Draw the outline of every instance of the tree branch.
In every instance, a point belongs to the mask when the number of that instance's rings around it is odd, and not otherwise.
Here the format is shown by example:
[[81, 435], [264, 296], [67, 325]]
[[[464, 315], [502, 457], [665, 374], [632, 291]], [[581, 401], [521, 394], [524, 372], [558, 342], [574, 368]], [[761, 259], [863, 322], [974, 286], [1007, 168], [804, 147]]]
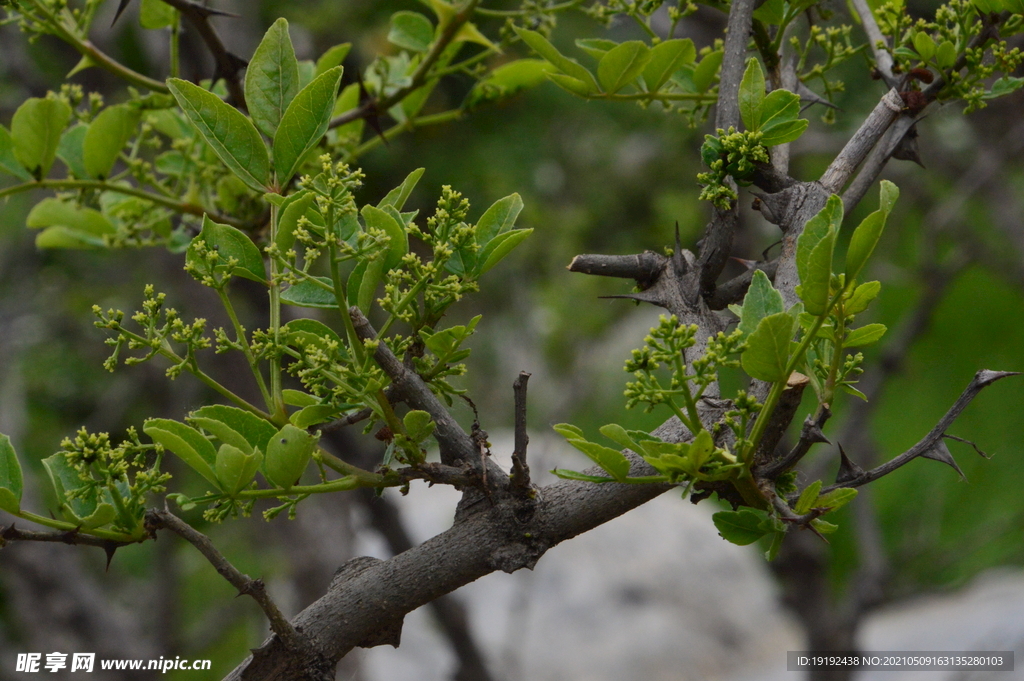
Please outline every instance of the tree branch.
[[512, 455], [512, 469], [511, 476], [513, 488], [528, 493], [530, 488], [530, 471], [527, 461], [527, 448], [529, 441], [527, 430], [527, 384], [531, 374], [521, 371], [513, 386], [515, 406], [514, 425], [514, 451]]
[[196, 530], [179, 518], [166, 510], [151, 509], [146, 515], [146, 525], [153, 530], [164, 528], [173, 532], [192, 544], [239, 593], [251, 596], [255, 600], [269, 620], [272, 629], [291, 652], [307, 652], [310, 648], [309, 644], [288, 621], [266, 592], [265, 585], [261, 579], [253, 580], [233, 566], [216, 548], [208, 537]]
[[822, 186], [830, 193], [838, 193], [846, 183], [849, 178], [904, 108], [904, 104], [896, 89], [892, 88], [882, 98], [819, 180]]
[[210, 23], [210, 16], [221, 15], [231, 16], [226, 13], [211, 9], [190, 0], [161, 0], [166, 4], [178, 10], [181, 14], [194, 28], [210, 52], [215, 62], [215, 72], [213, 80], [223, 78], [228, 90], [230, 102], [239, 109], [246, 110], [246, 103], [239, 73], [247, 66], [247, 61], [228, 51], [219, 35]]
[[715, 292], [705, 300], [710, 310], [722, 310], [731, 304], [736, 303], [743, 299], [752, 280], [754, 272], [760, 270], [770, 279], [774, 279], [778, 266], [778, 259], [766, 262], [757, 262], [753, 267], [734, 278], [716, 287]]
[[851, 0], [854, 9], [868, 39], [870, 48], [874, 56], [877, 70], [889, 88], [896, 88], [897, 81], [892, 72], [893, 62], [892, 57], [887, 49], [888, 43], [879, 28], [873, 13], [866, 0]]
[[650, 284], [659, 275], [666, 263], [664, 257], [652, 251], [646, 251], [640, 254], [632, 255], [599, 255], [587, 254], [577, 255], [566, 268], [571, 272], [602, 276], [635, 279], [642, 289]]

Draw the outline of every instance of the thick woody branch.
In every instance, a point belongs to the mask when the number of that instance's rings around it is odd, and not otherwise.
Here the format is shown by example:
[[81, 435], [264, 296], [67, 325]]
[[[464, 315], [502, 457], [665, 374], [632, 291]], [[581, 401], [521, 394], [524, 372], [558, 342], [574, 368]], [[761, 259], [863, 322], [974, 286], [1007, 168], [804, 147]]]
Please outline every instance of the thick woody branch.
[[969, 385], [934, 428], [923, 438], [911, 448], [882, 465], [867, 471], [842, 483], [830, 486], [822, 490], [822, 494], [841, 487], [858, 487], [885, 476], [920, 456], [927, 456], [940, 445], [948, 429], [959, 415], [982, 390], [996, 381], [1009, 376], [1018, 375], [1019, 372], [1013, 372], [982, 370], [977, 373]]
[[521, 490], [530, 490], [530, 471], [527, 461], [527, 449], [529, 441], [527, 430], [527, 386], [531, 373], [521, 372], [513, 385], [515, 409], [514, 418], [514, 451], [512, 455], [512, 487]]
[[818, 181], [830, 193], [838, 193], [846, 183], [858, 167], [903, 109], [903, 101], [894, 87], [886, 93], [854, 135]]
[[[439, 445], [441, 459], [444, 464], [456, 467], [467, 464], [482, 471], [478, 447], [451, 415], [418, 374], [408, 368], [397, 358], [381, 338], [374, 352], [374, 359], [391, 380], [397, 395], [412, 408], [428, 412], [436, 425], [434, 436]], [[349, 311], [357, 336], [363, 341], [378, 340], [376, 332], [358, 307], [351, 307]], [[507, 483], [507, 475], [487, 457], [486, 469], [487, 481], [503, 488]]]
[[651, 251], [633, 255], [602, 255], [584, 254], [576, 256], [567, 267], [569, 271], [579, 273], [602, 276], [634, 279], [643, 288], [655, 279], [665, 267], [666, 261], [664, 257]]
[[219, 35], [210, 23], [211, 16], [227, 14], [226, 13], [211, 9], [190, 0], [161, 0], [166, 4], [178, 10], [181, 14], [194, 28], [210, 52], [215, 62], [215, 80], [223, 77], [229, 94], [230, 102], [238, 108], [245, 110], [245, 99], [239, 73], [248, 64], [245, 60], [228, 51]]
[[261, 579], [252, 579], [235, 568], [216, 548], [207, 536], [199, 532], [170, 512], [165, 510], [151, 509], [146, 515], [147, 527], [153, 529], [168, 529], [192, 544], [239, 593], [251, 596], [258, 604], [267, 617], [274, 632], [284, 643], [289, 650], [298, 653], [303, 653], [309, 650], [309, 644], [288, 621], [266, 592], [265, 585]]
[[776, 447], [799, 409], [803, 393], [810, 381], [808, 377], [797, 372], [793, 372], [789, 378], [768, 424], [763, 434], [757, 451], [754, 457], [754, 465], [768, 465], [774, 460]]

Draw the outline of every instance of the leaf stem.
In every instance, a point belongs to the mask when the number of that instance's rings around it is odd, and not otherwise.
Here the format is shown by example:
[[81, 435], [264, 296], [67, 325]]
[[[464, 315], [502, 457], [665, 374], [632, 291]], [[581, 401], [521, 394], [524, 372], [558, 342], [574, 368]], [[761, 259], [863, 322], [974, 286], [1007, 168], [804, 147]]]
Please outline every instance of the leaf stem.
[[275, 411], [275, 405], [271, 394], [268, 390], [258, 363], [253, 355], [246, 336], [245, 330], [240, 323], [230, 298], [223, 287], [217, 289], [218, 295], [231, 321], [235, 331], [237, 344], [239, 344], [256, 380], [262, 396], [268, 408], [271, 412]]

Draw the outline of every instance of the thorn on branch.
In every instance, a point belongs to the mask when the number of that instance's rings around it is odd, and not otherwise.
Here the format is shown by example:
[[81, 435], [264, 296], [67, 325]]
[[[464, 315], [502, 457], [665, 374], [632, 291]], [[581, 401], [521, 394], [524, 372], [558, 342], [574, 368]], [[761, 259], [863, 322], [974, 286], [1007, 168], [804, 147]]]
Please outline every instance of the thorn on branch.
[[514, 451], [512, 457], [511, 481], [513, 490], [528, 491], [530, 487], [530, 472], [527, 460], [527, 448], [529, 441], [527, 430], [527, 384], [531, 374], [522, 370], [513, 385], [515, 409], [514, 418]]
[[837, 472], [836, 483], [838, 485], [857, 479], [864, 474], [864, 470], [847, 456], [841, 444], [838, 445], [841, 459], [839, 471]]

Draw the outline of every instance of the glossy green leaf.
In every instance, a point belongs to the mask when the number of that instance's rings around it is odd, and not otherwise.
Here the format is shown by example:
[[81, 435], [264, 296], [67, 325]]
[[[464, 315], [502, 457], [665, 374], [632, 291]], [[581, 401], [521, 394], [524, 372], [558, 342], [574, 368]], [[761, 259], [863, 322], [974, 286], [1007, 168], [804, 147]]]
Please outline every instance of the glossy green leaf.
[[[281, 301], [287, 304], [303, 307], [330, 309], [338, 308], [338, 304], [334, 293], [308, 281], [303, 280], [282, 292]], [[328, 286], [333, 287], [331, 279], [324, 277], [314, 277], [319, 281]]]
[[411, 410], [403, 417], [403, 425], [410, 440], [417, 443], [420, 443], [427, 439], [434, 431], [437, 425], [432, 421], [429, 413], [421, 410]]
[[275, 242], [283, 254], [293, 247], [295, 239], [295, 231], [301, 218], [307, 216], [314, 205], [314, 194], [304, 190], [298, 194], [294, 200], [290, 201], [279, 211], [278, 226]]
[[801, 281], [798, 292], [806, 311], [814, 315], [820, 315], [825, 313], [830, 299], [830, 285], [832, 273], [832, 266], [836, 236], [835, 230], [831, 229], [826, 236], [820, 240], [803, 262], [803, 266], [798, 268]]
[[598, 61], [609, 51], [620, 44], [612, 40], [597, 38], [591, 38], [589, 39], [577, 39], [575, 42], [576, 46]]
[[224, 102], [216, 95], [184, 80], [172, 78], [167, 81], [168, 87], [190, 122], [216, 154], [234, 174], [253, 190], [262, 193], [270, 186], [270, 162], [264, 142], [254, 125], [238, 110]]
[[883, 180], [881, 184], [880, 195], [880, 208], [866, 217], [856, 229], [853, 234], [847, 251], [846, 266], [846, 282], [853, 282], [863, 269], [881, 237], [888, 215], [898, 196], [898, 190], [893, 183]]
[[696, 51], [692, 40], [688, 39], [674, 39], [661, 42], [650, 50], [649, 60], [643, 71], [643, 75], [647, 90], [652, 92], [657, 91], [669, 80], [674, 73], [684, 66], [695, 62], [696, 56]]
[[830, 508], [833, 510], [840, 508], [850, 502], [858, 496], [858, 490], [851, 488], [839, 488], [818, 497], [814, 505], [815, 507], [824, 508]]
[[[801, 289], [816, 276], [812, 284], [812, 290], [808, 292], [813, 301], [820, 301], [823, 274], [821, 270], [824, 260], [828, 261], [826, 266], [831, 267], [832, 256], [836, 234], [843, 218], [843, 206], [841, 198], [837, 195], [831, 195], [823, 209], [807, 222], [797, 242], [796, 262], [798, 275], [801, 281]], [[825, 238], [831, 238], [831, 244], [828, 248], [818, 251], [815, 256], [814, 274], [812, 275], [812, 255]], [[819, 308], [815, 306], [815, 310], [807, 309], [813, 314], [819, 314]], [[827, 289], [828, 282], [826, 279], [824, 284]], [[818, 304], [812, 301], [812, 305]]]
[[[355, 299], [354, 303], [364, 314], [368, 314], [376, 297], [376, 293], [387, 269], [383, 258], [367, 262], [355, 289]], [[350, 289], [349, 294], [351, 300], [352, 294]]]
[[52, 99], [30, 98], [21, 104], [12, 117], [10, 134], [12, 141], [12, 149], [14, 156], [24, 169], [39, 180], [47, 176], [55, 158], [60, 139], [72, 116], [71, 108], [62, 101]]
[[740, 84], [738, 98], [740, 112], [743, 123], [747, 130], [756, 131], [760, 129], [762, 117], [762, 106], [765, 99], [765, 92], [766, 88], [764, 76], [759, 61], [752, 56], [747, 62], [746, 68]]
[[552, 429], [567, 439], [585, 439], [584, 431], [573, 424], [563, 423], [552, 425]]
[[285, 389], [282, 392], [282, 398], [285, 404], [290, 406], [303, 407], [318, 405], [321, 403], [320, 398], [305, 392], [299, 390]]
[[794, 141], [800, 137], [809, 125], [809, 121], [805, 119], [799, 119], [781, 123], [773, 124], [769, 131], [762, 129], [762, 137], [761, 142], [764, 146], [769, 147]]
[[100, 249], [105, 247], [105, 242], [100, 238], [77, 229], [61, 226], [53, 226], [43, 230], [35, 237], [35, 244], [38, 249], [71, 249], [75, 250], [88, 249]]
[[642, 73], [650, 60], [650, 49], [641, 41], [627, 41], [610, 50], [601, 58], [597, 69], [598, 79], [604, 91], [609, 94], [613, 94], [630, 84]]
[[341, 65], [351, 50], [351, 43], [343, 43], [332, 47], [323, 53], [316, 63], [316, 77], [335, 67]]
[[71, 522], [75, 522], [94, 513], [98, 502], [95, 489], [75, 496], [72, 500], [67, 498], [67, 492], [83, 487], [84, 483], [81, 479], [79, 472], [68, 463], [64, 452], [59, 452], [41, 460], [53, 487], [58, 504]]
[[950, 68], [954, 65], [957, 55], [956, 49], [953, 43], [947, 40], [938, 45], [935, 56], [937, 65], [942, 69]]
[[7, 128], [0, 124], [0, 169], [22, 180], [28, 181], [33, 177], [22, 166], [14, 154], [13, 149], [13, 141]]
[[390, 42], [402, 48], [417, 52], [427, 52], [434, 39], [434, 26], [426, 16], [417, 12], [407, 11], [398, 11], [391, 16], [391, 27], [387, 37]]
[[23, 478], [21, 466], [14, 449], [7, 435], [0, 434], [0, 509], [16, 515], [19, 512], [23, 489]]
[[317, 77], [297, 94], [286, 110], [274, 137], [273, 147], [275, 167], [278, 185], [285, 186], [297, 170], [307, 153], [318, 144], [328, 128], [343, 69], [339, 65]]
[[721, 536], [729, 542], [742, 546], [752, 544], [767, 533], [761, 526], [763, 515], [749, 509], [743, 509], [738, 511], [721, 511], [713, 514], [713, 521]]
[[794, 508], [797, 514], [802, 515], [807, 514], [815, 505], [816, 500], [818, 499], [820, 490], [822, 486], [821, 480], [817, 480], [803, 489]]
[[540, 56], [552, 64], [565, 74], [574, 79], [581, 82], [588, 94], [598, 90], [597, 83], [590, 71], [574, 60], [563, 55], [540, 33], [526, 29], [514, 27], [515, 31], [524, 42]]
[[214, 470], [217, 454], [213, 444], [197, 430], [180, 422], [166, 419], [149, 419], [144, 423], [143, 430], [150, 438], [175, 454], [208, 481], [219, 487], [219, 481]]
[[533, 233], [533, 228], [508, 231], [500, 234], [495, 237], [482, 249], [478, 258], [478, 264], [477, 276], [482, 275], [495, 266], [517, 246]]
[[384, 206], [391, 206], [396, 210], [401, 211], [412, 192], [425, 172], [425, 168], [418, 168], [410, 173], [399, 186], [391, 190], [381, 201], [378, 205], [378, 208], [384, 208]]
[[872, 323], [856, 329], [849, 333], [844, 343], [844, 347], [848, 348], [865, 346], [875, 343], [883, 337], [887, 329], [885, 325], [878, 323]]
[[464, 108], [468, 110], [474, 109], [485, 103], [507, 99], [524, 90], [534, 88], [547, 80], [547, 75], [557, 69], [554, 65], [544, 60], [534, 59], [521, 59], [497, 67], [480, 81], [475, 84], [465, 100]]
[[607, 424], [599, 429], [600, 433], [617, 444], [624, 449], [630, 449], [636, 452], [640, 449], [637, 444], [625, 429], [621, 426], [617, 424]]
[[913, 40], [914, 48], [923, 61], [929, 61], [935, 54], [936, 48], [936, 44], [933, 38], [923, 31], [919, 31], [914, 35]]
[[83, 155], [85, 170], [91, 178], [107, 179], [125, 145], [135, 133], [141, 114], [137, 108], [129, 105], [118, 105], [105, 108], [90, 124], [84, 138]]
[[249, 454], [253, 451], [253, 447], [243, 435], [226, 423], [218, 419], [192, 414], [188, 420], [195, 426], [201, 428], [219, 439], [222, 443], [230, 445], [240, 450], [245, 454]]
[[795, 332], [796, 323], [792, 316], [784, 312], [764, 317], [753, 332], [749, 335], [747, 349], [741, 354], [741, 364], [744, 371], [753, 378], [771, 382], [787, 380], [786, 368], [789, 356], [791, 342]]
[[754, 18], [766, 24], [780, 26], [785, 18], [785, 0], [767, 0], [756, 9], [753, 14]]
[[297, 319], [289, 322], [282, 327], [281, 332], [283, 342], [295, 346], [316, 346], [327, 351], [329, 344], [336, 344], [340, 347], [334, 352], [341, 350], [341, 338], [333, 329], [314, 319]]
[[510, 231], [514, 225], [523, 207], [523, 201], [517, 192], [497, 201], [489, 207], [477, 222], [475, 234], [476, 242], [482, 246], [486, 246], [497, 235]]
[[139, 12], [140, 23], [143, 28], [148, 29], [160, 29], [173, 26], [178, 21], [178, 13], [176, 9], [160, 0], [141, 0]]
[[329, 404], [316, 404], [306, 406], [293, 414], [289, 420], [295, 426], [304, 429], [332, 420], [340, 413], [336, 406]]
[[226, 270], [230, 260], [235, 262], [231, 275], [241, 277], [266, 284], [266, 274], [265, 265], [259, 249], [245, 233], [229, 225], [220, 224], [211, 220], [208, 215], [204, 215], [202, 230], [190, 245], [186, 258], [196, 262], [200, 257], [196, 254], [195, 245], [199, 240], [205, 242], [207, 248], [217, 251], [220, 256], [216, 269], [219, 272]]
[[[42, 228], [54, 226], [62, 226], [95, 237], [101, 237], [106, 234], [113, 234], [116, 230], [112, 223], [99, 211], [89, 208], [80, 207], [71, 202], [52, 197], [43, 200], [32, 209], [26, 219], [26, 225], [31, 228]], [[98, 241], [102, 245], [102, 238]]]
[[625, 479], [629, 475], [630, 465], [629, 459], [619, 451], [582, 439], [568, 439], [569, 444], [585, 454], [595, 463], [610, 474], [613, 478], [620, 481]]
[[692, 77], [693, 83], [698, 93], [705, 93], [712, 85], [721, 65], [724, 53], [720, 50], [709, 53], [704, 57], [694, 70]]
[[89, 173], [86, 169], [84, 158], [85, 150], [85, 139], [89, 126], [81, 123], [68, 129], [62, 136], [55, 155], [65, 164], [72, 175], [79, 179], [86, 179], [90, 177]]
[[368, 228], [382, 230], [390, 239], [387, 252], [384, 261], [384, 269], [388, 270], [397, 266], [405, 254], [409, 252], [409, 240], [401, 219], [397, 218], [386, 210], [369, 205], [365, 205], [361, 210], [361, 214]]
[[857, 286], [853, 293], [846, 302], [844, 308], [847, 315], [854, 315], [864, 311], [868, 306], [878, 295], [881, 289], [881, 284], [877, 281], [872, 281]]
[[587, 97], [597, 91], [596, 87], [589, 82], [559, 73], [547, 73], [546, 77], [564, 90], [581, 97]]
[[761, 105], [761, 114], [760, 129], [765, 132], [772, 130], [775, 126], [798, 119], [800, 111], [800, 98], [796, 93], [781, 89], [776, 89], [766, 95]]
[[288, 423], [272, 437], [268, 445], [265, 460], [265, 473], [269, 481], [278, 487], [289, 488], [299, 479], [307, 466], [319, 439], [300, 428]]
[[775, 289], [763, 271], [757, 270], [754, 274], [750, 285], [744, 298], [738, 328], [746, 335], [753, 333], [762, 319], [767, 316], [780, 313], [785, 311], [784, 301], [780, 292]]
[[245, 95], [247, 107], [255, 125], [270, 138], [274, 137], [286, 109], [299, 91], [298, 64], [289, 32], [288, 23], [284, 18], [278, 18], [267, 31], [253, 55], [246, 71], [245, 82]]
[[[258, 449], [265, 451], [270, 438], [277, 430], [273, 425], [252, 413], [238, 408], [225, 405], [207, 405], [193, 412], [190, 416], [220, 422], [235, 432], [243, 436], [251, 449]], [[241, 445], [235, 445], [245, 450]]]

